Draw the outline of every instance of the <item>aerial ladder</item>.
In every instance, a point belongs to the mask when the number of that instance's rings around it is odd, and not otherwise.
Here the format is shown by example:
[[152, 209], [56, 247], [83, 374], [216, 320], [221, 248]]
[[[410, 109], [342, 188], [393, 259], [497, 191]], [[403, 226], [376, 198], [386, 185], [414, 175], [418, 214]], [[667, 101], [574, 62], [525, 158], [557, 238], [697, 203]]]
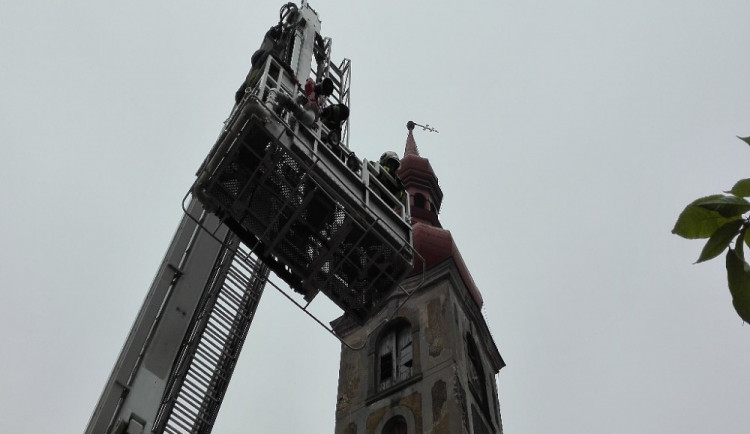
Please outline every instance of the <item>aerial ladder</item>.
[[[347, 58], [337, 65], [330, 62], [331, 39], [321, 37], [319, 15], [303, 0], [300, 6], [288, 2], [281, 8], [279, 23], [266, 34], [258, 60], [210, 152], [196, 173], [196, 180], [183, 201], [184, 215], [128, 336], [86, 429], [87, 434], [210, 433], [265, 286], [271, 284], [310, 316], [307, 307], [320, 292], [332, 300], [351, 320], [361, 323], [368, 319], [413, 268], [414, 255], [408, 201], [394, 196], [384, 182], [378, 164], [358, 159], [349, 147], [348, 120], [334, 129], [305, 114], [303, 83], [327, 78], [335, 84], [330, 103], [349, 105], [350, 62]], [[302, 304], [268, 278], [271, 271], [304, 299]]]

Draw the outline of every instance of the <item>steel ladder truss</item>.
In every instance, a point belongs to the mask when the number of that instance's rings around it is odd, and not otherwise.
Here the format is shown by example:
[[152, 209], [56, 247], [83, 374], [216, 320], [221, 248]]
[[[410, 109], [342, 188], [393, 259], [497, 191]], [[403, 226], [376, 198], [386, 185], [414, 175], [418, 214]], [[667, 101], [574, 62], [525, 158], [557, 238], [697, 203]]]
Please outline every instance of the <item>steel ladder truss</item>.
[[190, 433], [210, 433], [214, 423], [263, 291], [269, 272], [268, 268], [232, 235], [227, 241], [223, 252], [215, 268], [211, 286], [202, 299], [189, 333], [183, 342], [174, 371], [167, 385], [167, 390], [157, 415], [154, 432], [175, 434]]
[[269, 271], [215, 216], [203, 210], [199, 202], [193, 199], [189, 204], [107, 382], [85, 432], [89, 434], [202, 433], [210, 432], [265, 285]]

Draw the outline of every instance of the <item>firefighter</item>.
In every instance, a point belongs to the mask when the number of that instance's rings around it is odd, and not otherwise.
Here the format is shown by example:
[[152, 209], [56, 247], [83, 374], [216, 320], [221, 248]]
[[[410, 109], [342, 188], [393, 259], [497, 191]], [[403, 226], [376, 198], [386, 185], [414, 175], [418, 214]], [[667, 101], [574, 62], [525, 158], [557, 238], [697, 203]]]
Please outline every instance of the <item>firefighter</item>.
[[320, 117], [321, 122], [329, 131], [326, 141], [333, 147], [337, 146], [341, 140], [342, 128], [343, 123], [349, 118], [349, 108], [344, 104], [337, 103], [324, 108], [321, 112]]
[[251, 57], [251, 68], [244, 81], [235, 94], [235, 103], [239, 104], [248, 88], [252, 89], [256, 85], [262, 74], [263, 66], [268, 55], [278, 54], [280, 42], [283, 32], [283, 25], [280, 23], [268, 30], [265, 35], [262, 43], [259, 49], [255, 51]]
[[310, 78], [307, 79], [304, 87], [304, 91], [306, 98], [304, 105], [306, 109], [312, 109], [316, 116], [316, 120], [325, 107], [327, 98], [332, 95], [334, 88], [333, 80], [327, 77], [317, 84]]
[[328, 128], [328, 133], [321, 137], [323, 141], [329, 145], [336, 156], [345, 163], [350, 170], [355, 173], [359, 173], [361, 168], [361, 163], [357, 158], [354, 153], [350, 151], [341, 144], [342, 130], [342, 126], [349, 116], [349, 108], [344, 104], [338, 103], [324, 108], [321, 112], [320, 117], [321, 124]]
[[276, 110], [287, 110], [291, 112], [297, 120], [308, 127], [312, 127], [319, 117], [326, 104], [327, 99], [333, 92], [334, 86], [333, 81], [329, 78], [325, 78], [322, 82], [316, 83], [308, 77], [304, 87], [304, 95], [299, 95], [294, 99], [284, 92], [278, 92], [276, 96], [277, 103]]
[[400, 165], [400, 161], [397, 154], [392, 151], [387, 151], [382, 154], [380, 158], [376, 177], [384, 187], [400, 201], [402, 201], [405, 195], [405, 188], [397, 173], [397, 171]]

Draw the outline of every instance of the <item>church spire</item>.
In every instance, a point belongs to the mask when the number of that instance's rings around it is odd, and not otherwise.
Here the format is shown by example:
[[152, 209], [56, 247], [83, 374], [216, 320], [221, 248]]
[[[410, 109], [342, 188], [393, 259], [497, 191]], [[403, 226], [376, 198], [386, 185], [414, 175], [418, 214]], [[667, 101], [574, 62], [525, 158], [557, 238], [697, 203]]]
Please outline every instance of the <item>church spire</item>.
[[419, 152], [415, 141], [413, 135], [413, 130], [416, 124], [412, 121], [407, 122], [407, 128], [409, 132], [407, 138], [404, 156], [408, 155], [412, 155], [419, 156]]
[[420, 156], [413, 135], [415, 123], [410, 121], [407, 125], [408, 133], [404, 154], [398, 173], [409, 196], [414, 247], [424, 264], [415, 264], [415, 274], [425, 269], [429, 269], [450, 258], [455, 264], [471, 298], [480, 309], [483, 304], [482, 297], [452, 237], [450, 231], [443, 229], [438, 217], [443, 197], [443, 193], [433, 169], [428, 159]]
[[442, 227], [439, 221], [438, 216], [443, 197], [443, 193], [433, 169], [427, 159], [420, 156], [413, 134], [413, 130], [416, 124], [410, 120], [407, 124], [408, 132], [404, 154], [398, 173], [405, 186], [411, 201], [410, 205], [413, 225], [416, 222], [422, 222], [438, 227]]

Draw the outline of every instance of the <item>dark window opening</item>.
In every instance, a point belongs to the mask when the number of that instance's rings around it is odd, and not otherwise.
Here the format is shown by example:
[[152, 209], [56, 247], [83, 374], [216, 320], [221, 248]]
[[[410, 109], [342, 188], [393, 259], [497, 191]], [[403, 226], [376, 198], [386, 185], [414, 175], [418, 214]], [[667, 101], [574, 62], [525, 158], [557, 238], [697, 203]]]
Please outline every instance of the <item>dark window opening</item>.
[[487, 392], [485, 376], [482, 362], [477, 348], [472, 337], [468, 334], [466, 338], [467, 344], [468, 368], [469, 384], [470, 388], [475, 395], [482, 408], [486, 411], [488, 410]]
[[485, 423], [477, 411], [476, 407], [472, 404], [472, 420], [473, 430], [474, 434], [490, 434], [490, 431]]
[[415, 208], [418, 208], [425, 209], [425, 202], [426, 202], [425, 198], [422, 194], [418, 193], [414, 195], [414, 204]]
[[389, 380], [392, 378], [393, 373], [392, 354], [388, 353], [380, 356], [380, 378], [381, 382]]
[[386, 389], [412, 376], [413, 358], [412, 339], [410, 326], [407, 324], [402, 324], [385, 332], [378, 342], [377, 359], [378, 362], [376, 383], [378, 391]]
[[383, 429], [382, 434], [408, 434], [407, 425], [405, 419], [401, 416], [396, 416], [388, 421]]

